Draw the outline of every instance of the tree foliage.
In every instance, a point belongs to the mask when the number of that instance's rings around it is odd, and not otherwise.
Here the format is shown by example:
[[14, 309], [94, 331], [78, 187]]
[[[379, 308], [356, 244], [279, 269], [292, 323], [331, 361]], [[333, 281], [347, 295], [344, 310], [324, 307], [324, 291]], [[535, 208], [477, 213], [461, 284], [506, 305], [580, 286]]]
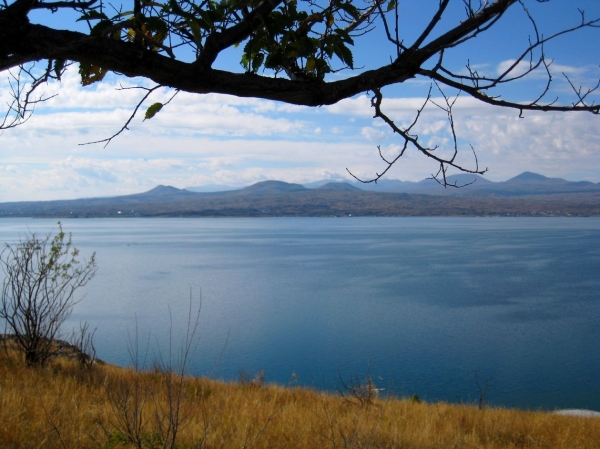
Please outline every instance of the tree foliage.
[[[11, 128], [27, 120], [36, 104], [48, 98], [36, 94], [38, 87], [51, 79], [59, 80], [69, 64], [78, 63], [83, 86], [101, 82], [110, 71], [132, 77], [143, 77], [156, 83], [155, 87], [141, 87], [146, 93], [130, 118], [116, 134], [102, 141], [107, 143], [126, 128], [142, 104], [160, 86], [197, 94], [218, 93], [260, 98], [307, 106], [329, 105], [363, 92], [371, 92], [375, 116], [383, 120], [401, 139], [401, 150], [397, 157], [384, 160], [388, 168], [374, 178], [378, 179], [411, 147], [439, 163], [439, 177], [444, 184], [447, 169], [451, 167], [473, 173], [485, 172], [476, 163], [469, 168], [457, 162], [458, 142], [454, 127], [452, 110], [457, 92], [483, 103], [523, 111], [585, 111], [598, 114], [600, 106], [590, 100], [598, 85], [578, 86], [567, 78], [572, 90], [566, 100], [554, 97], [551, 87], [556, 75], [545, 50], [548, 43], [567, 34], [600, 27], [600, 17], [588, 18], [582, 10], [578, 22], [565, 24], [564, 29], [545, 35], [528, 9], [528, 4], [547, 2], [548, 14], [552, 14], [551, 0], [435, 0], [431, 16], [416, 38], [404, 37], [398, 21], [404, 10], [400, 0], [124, 0], [121, 5], [98, 0], [6, 0], [0, 7], [0, 71], [11, 71], [14, 98], [0, 128]], [[429, 79], [434, 93], [440, 92], [443, 103], [434, 103], [446, 113], [452, 136], [449, 156], [422, 142], [412, 129], [426, 106], [433, 101], [431, 92], [411, 124], [399, 126], [384, 112], [382, 88], [414, 78]], [[485, 35], [491, 28], [502, 27], [502, 18], [509, 11], [519, 10], [531, 24], [530, 37], [514, 55], [512, 64], [500, 74], [490, 75], [482, 73], [469, 64], [461, 71], [452, 70], [447, 56], [453, 49]], [[376, 67], [357, 66], [353, 49], [356, 42], [377, 28], [383, 29], [385, 37], [376, 51], [387, 51], [391, 56], [389, 62]], [[502, 87], [527, 78], [535, 73], [545, 73], [547, 84], [523, 102], [502, 98]], [[77, 17], [67, 30], [31, 23], [30, 16], [35, 10], [75, 12]], [[219, 55], [237, 47], [242, 70], [236, 72], [214, 68]], [[144, 119], [152, 119], [166, 104], [154, 102], [146, 109]], [[464, 9], [461, 20], [450, 23], [449, 10]], [[76, 30], [83, 23], [87, 31]], [[32, 68], [41, 62], [44, 68]]]
[[23, 351], [28, 365], [43, 365], [53, 354], [52, 348], [63, 324], [70, 316], [74, 305], [79, 301], [74, 295], [77, 289], [83, 286], [94, 276], [96, 270], [95, 253], [86, 261], [79, 261], [79, 251], [72, 246], [71, 235], [67, 237], [59, 222], [59, 232], [54, 236], [48, 234], [42, 237], [34, 233], [29, 234], [27, 238], [13, 245], [7, 244], [0, 255], [0, 265], [4, 273], [0, 304], [0, 319], [4, 321], [5, 328], [11, 333], [18, 347]]

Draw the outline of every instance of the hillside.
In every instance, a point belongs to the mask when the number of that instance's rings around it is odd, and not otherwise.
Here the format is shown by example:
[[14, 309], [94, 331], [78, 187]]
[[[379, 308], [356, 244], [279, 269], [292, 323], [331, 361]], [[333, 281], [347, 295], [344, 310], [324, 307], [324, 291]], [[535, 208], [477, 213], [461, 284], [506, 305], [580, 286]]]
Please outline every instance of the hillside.
[[[242, 189], [219, 192], [193, 192], [168, 186], [159, 186], [147, 192], [117, 197], [55, 201], [0, 203], [0, 217], [28, 216], [41, 218], [148, 217], [168, 216], [193, 217], [353, 216], [600, 216], [600, 186], [586, 182], [574, 183], [525, 173], [502, 183], [494, 183], [477, 179], [473, 184], [460, 188], [443, 188], [433, 180], [422, 181], [411, 193], [385, 192], [362, 190], [353, 184], [336, 182], [323, 183], [311, 189], [299, 184], [293, 184], [280, 181], [264, 181]], [[449, 180], [463, 186], [470, 179], [467, 175], [459, 175]]]
[[600, 431], [600, 419], [558, 415], [553, 413], [511, 410], [443, 403], [427, 404], [413, 398], [378, 397], [370, 379], [340, 380], [340, 394], [330, 394], [310, 389], [266, 384], [262, 373], [253, 376], [241, 375], [238, 383], [226, 383], [204, 378], [182, 377], [159, 367], [147, 372], [100, 364], [85, 369], [72, 360], [59, 359], [42, 368], [27, 368], [23, 359], [5, 351], [0, 351], [0, 386], [2, 405], [0, 409], [0, 447], [18, 449], [40, 448], [51, 449], [80, 448], [192, 448], [251, 449], [420, 448], [461, 448], [484, 449], [524, 448], [585, 449], [597, 448]]
[[[551, 178], [535, 173], [525, 172], [508, 180], [500, 182], [493, 182], [483, 176], [471, 174], [460, 174], [448, 176], [447, 181], [450, 187], [443, 187], [436, 180], [426, 179], [419, 182], [406, 182], [395, 180], [381, 180], [376, 183], [362, 183], [354, 182], [352, 185], [363, 190], [380, 192], [422, 194], [479, 198], [496, 197], [506, 197], [540, 195], [583, 194], [600, 193], [600, 185], [587, 181], [570, 182], [560, 178]], [[311, 185], [318, 186], [328, 181], [320, 181]]]

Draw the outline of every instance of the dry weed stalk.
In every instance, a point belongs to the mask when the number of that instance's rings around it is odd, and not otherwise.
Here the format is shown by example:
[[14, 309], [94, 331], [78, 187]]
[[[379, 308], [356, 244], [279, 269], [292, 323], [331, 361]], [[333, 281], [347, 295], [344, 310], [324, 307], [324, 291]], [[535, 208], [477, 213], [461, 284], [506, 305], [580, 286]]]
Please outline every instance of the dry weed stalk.
[[[361, 406], [357, 400], [307, 389], [264, 385], [259, 388], [180, 375], [176, 372], [166, 378], [161, 371], [127, 369], [96, 363], [92, 369], [82, 369], [77, 360], [68, 357], [52, 360], [47, 367], [27, 368], [23, 354], [9, 348], [0, 352], [0, 447], [19, 449], [40, 448], [55, 449], [76, 448], [155, 448], [174, 447], [181, 449], [222, 449], [403, 448], [447, 448], [500, 449], [517, 448], [597, 449], [600, 438], [600, 420], [556, 415], [548, 413], [488, 408], [482, 413], [476, 405], [427, 404], [404, 399], [372, 397], [370, 406]], [[178, 431], [169, 430], [170, 419], [175, 419]], [[179, 397], [180, 415], [175, 414]], [[157, 417], [161, 417], [162, 427], [157, 426]]]

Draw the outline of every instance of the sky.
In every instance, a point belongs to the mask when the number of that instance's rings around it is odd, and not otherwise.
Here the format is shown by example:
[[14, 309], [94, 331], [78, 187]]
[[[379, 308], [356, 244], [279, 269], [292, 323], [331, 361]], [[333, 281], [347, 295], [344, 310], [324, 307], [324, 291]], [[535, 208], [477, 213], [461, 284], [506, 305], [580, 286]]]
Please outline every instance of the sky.
[[[181, 93], [151, 120], [143, 121], [143, 113], [132, 122], [128, 130], [108, 144], [81, 145], [109, 137], [123, 126], [144, 91], [123, 87], [152, 86], [147, 81], [110, 75], [103, 82], [82, 88], [75, 64], [67, 72], [61, 81], [42, 86], [44, 94], [57, 96], [38, 106], [29, 122], [0, 134], [0, 201], [32, 201], [120, 195], [142, 192], [161, 184], [181, 188], [206, 185], [243, 186], [270, 179], [302, 184], [323, 179], [351, 180], [348, 170], [362, 179], [370, 179], [386, 167], [378, 155], [378, 145], [386, 157], [393, 157], [403, 144], [380, 119], [374, 119], [368, 93], [318, 108], [299, 107], [276, 102], [212, 94], [200, 95]], [[471, 145], [475, 151], [480, 168], [489, 168], [485, 176], [492, 181], [502, 181], [526, 171], [569, 180], [600, 182], [600, 117], [587, 113], [525, 113], [522, 119], [517, 111], [488, 106], [462, 95], [455, 102], [454, 119], [460, 147], [459, 160], [470, 168], [476, 167]], [[467, 62], [481, 73], [497, 74], [510, 65], [533, 31], [524, 11], [517, 7], [487, 32], [466, 45], [449, 51], [445, 58], [450, 69], [463, 72]], [[567, 35], [547, 45], [546, 54], [553, 59], [554, 85], [550, 100], [557, 96], [565, 103], [574, 100], [563, 72], [578, 86], [593, 87], [600, 77], [600, 28]], [[600, 0], [553, 0], [543, 3], [524, 1], [545, 36], [582, 21], [578, 8], [586, 11], [586, 17], [600, 17]], [[431, 86], [427, 80], [418, 78], [384, 90], [383, 111], [401, 125], [410, 124]], [[380, 27], [355, 42], [355, 64], [359, 71], [386, 63], [395, 51], [386, 42]], [[440, 146], [441, 153], [451, 147], [448, 122], [442, 109], [429, 105], [414, 130], [424, 144]], [[415, 38], [426, 24], [438, 0], [400, 1], [400, 28], [406, 43]], [[386, 178], [417, 182], [437, 172], [436, 165], [412, 149], [387, 173]], [[507, 99], [524, 101], [535, 97], [547, 80], [538, 71], [523, 82], [501, 92]], [[464, 19], [463, 2], [456, 0], [433, 35]], [[227, 51], [215, 64], [220, 68], [241, 72], [238, 55]], [[72, 21], [58, 15], [35, 17], [40, 23], [63, 27]], [[8, 73], [0, 73], [0, 106], [8, 101]], [[149, 102], [166, 101], [173, 94], [165, 89], [156, 92]], [[434, 100], [441, 102], [440, 93], [433, 87]], [[351, 76], [349, 72], [339, 72], [334, 77]], [[600, 102], [600, 94], [590, 98]]]

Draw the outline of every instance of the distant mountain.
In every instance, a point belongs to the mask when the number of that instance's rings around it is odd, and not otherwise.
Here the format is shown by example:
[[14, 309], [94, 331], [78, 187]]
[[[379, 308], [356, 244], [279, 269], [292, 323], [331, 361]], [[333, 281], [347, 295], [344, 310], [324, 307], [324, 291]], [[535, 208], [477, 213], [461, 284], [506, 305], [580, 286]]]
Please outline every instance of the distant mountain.
[[[449, 187], [458, 188], [468, 187], [470, 185], [493, 184], [493, 182], [480, 175], [476, 174], [462, 173], [458, 174], [447, 176], [446, 180]], [[427, 185], [436, 186], [444, 188], [440, 183], [443, 180], [440, 178], [439, 182], [432, 178], [428, 178], [419, 182], [418, 184], [423, 185]]]
[[[493, 182], [480, 175], [472, 174], [460, 174], [448, 176], [447, 181], [448, 186], [444, 187], [437, 181], [433, 179], [426, 179], [419, 182], [397, 182], [384, 184], [384, 180], [378, 182], [379, 186], [377, 191], [390, 191], [401, 193], [421, 194], [478, 198], [526, 196], [533, 195], [550, 195], [600, 192], [600, 185], [585, 181], [575, 182], [570, 182], [560, 178], [549, 178], [542, 175], [530, 172], [525, 172], [504, 182]], [[359, 185], [366, 190], [372, 190], [375, 183]]]
[[[43, 218], [139, 217], [276, 217], [367, 216], [477, 216], [497, 215], [544, 216], [571, 215], [600, 216], [600, 185], [584, 186], [566, 193], [548, 194], [515, 194], [503, 196], [495, 194], [472, 196], [380, 192], [361, 190], [349, 183], [327, 183], [316, 189], [309, 189], [301, 185], [275, 181], [264, 181], [242, 189], [222, 192], [193, 192], [168, 186], [159, 186], [149, 191], [137, 194], [114, 197], [55, 201], [0, 203], [0, 217], [25, 216]], [[542, 179], [498, 183], [481, 183], [480, 193], [489, 187], [517, 188], [516, 192], [521, 192], [523, 183], [534, 182], [534, 186], [550, 182]], [[466, 191], [470, 186], [452, 191]], [[573, 184], [565, 181], [562, 186]]]
[[185, 187], [185, 190], [193, 192], [205, 193], [218, 192], [222, 192], [235, 190], [239, 190], [241, 187], [235, 187], [228, 185], [207, 184], [209, 185], [197, 186]]
[[492, 183], [484, 185], [480, 185], [467, 194], [469, 196], [476, 196], [480, 197], [493, 196], [502, 196], [506, 197], [536, 195], [554, 195], [584, 193], [600, 193], [600, 189], [598, 185], [591, 182], [584, 181], [574, 182], [567, 181], [561, 178], [551, 178], [535, 173], [529, 172], [525, 172], [504, 182]]
[[[382, 179], [378, 181], [366, 183], [358, 181], [353, 181], [347, 184], [351, 185], [365, 191], [397, 193], [422, 193], [438, 195], [445, 195], [451, 193], [444, 190], [453, 190], [457, 187], [447, 188], [446, 189], [433, 179], [427, 179], [417, 182], [403, 181], [392, 179]], [[449, 175], [447, 179], [449, 185], [455, 185], [459, 187], [465, 186], [469, 184], [479, 183], [483, 184], [492, 182], [479, 175], [467, 174]], [[328, 183], [344, 183], [341, 181], [322, 180], [317, 182], [302, 184], [308, 188], [319, 188]]]
[[345, 182], [329, 182], [329, 183], [322, 185], [317, 189], [324, 190], [347, 191], [357, 191], [362, 190], [355, 186]]
[[160, 185], [146, 192], [135, 194], [132, 196], [141, 197], [168, 197], [192, 195], [194, 193], [184, 189], [180, 189], [170, 186]]
[[550, 180], [552, 181], [567, 182], [562, 179], [558, 178], [554, 178], [552, 179], [542, 175], [536, 173], [530, 172], [524, 172], [506, 181], [506, 183], [529, 182], [546, 182]]
[[[309, 189], [318, 189], [328, 184], [333, 184], [326, 189], [348, 189], [338, 185], [349, 185], [365, 191], [378, 192], [422, 194], [448, 196], [481, 197], [505, 197], [533, 195], [562, 194], [600, 192], [600, 183], [596, 184], [588, 181], [571, 182], [560, 178], [550, 178], [533, 172], [525, 172], [506, 181], [500, 182], [493, 182], [481, 175], [464, 173], [447, 176], [448, 186], [445, 187], [435, 180], [430, 178], [417, 182], [403, 181], [392, 179], [382, 179], [377, 182], [365, 183], [357, 181], [344, 181], [328, 179], [302, 184], [290, 184], [279, 181], [269, 181], [261, 182], [249, 187], [252, 191], [265, 193], [302, 190], [302, 187]], [[207, 185], [185, 188], [189, 191], [207, 193], [228, 192], [241, 192], [245, 189], [228, 186]]]
[[291, 192], [304, 191], [308, 189], [302, 185], [298, 184], [288, 183], [280, 181], [262, 181], [264, 182], [259, 182], [250, 186], [240, 190], [239, 192], [246, 194], [250, 193], [257, 194], [269, 194], [276, 193]]
[[345, 180], [335, 179], [324, 179], [320, 180], [308, 183], [303, 183], [302, 185], [307, 188], [310, 189], [315, 189], [329, 183], [346, 182]]
[[443, 180], [430, 178], [425, 179], [416, 183], [405, 184], [403, 191], [411, 193], [419, 193], [437, 195], [458, 195], [462, 194], [464, 190], [472, 191], [486, 185], [492, 185], [494, 183], [480, 175], [474, 174], [457, 174], [446, 177], [446, 186], [442, 185]]

